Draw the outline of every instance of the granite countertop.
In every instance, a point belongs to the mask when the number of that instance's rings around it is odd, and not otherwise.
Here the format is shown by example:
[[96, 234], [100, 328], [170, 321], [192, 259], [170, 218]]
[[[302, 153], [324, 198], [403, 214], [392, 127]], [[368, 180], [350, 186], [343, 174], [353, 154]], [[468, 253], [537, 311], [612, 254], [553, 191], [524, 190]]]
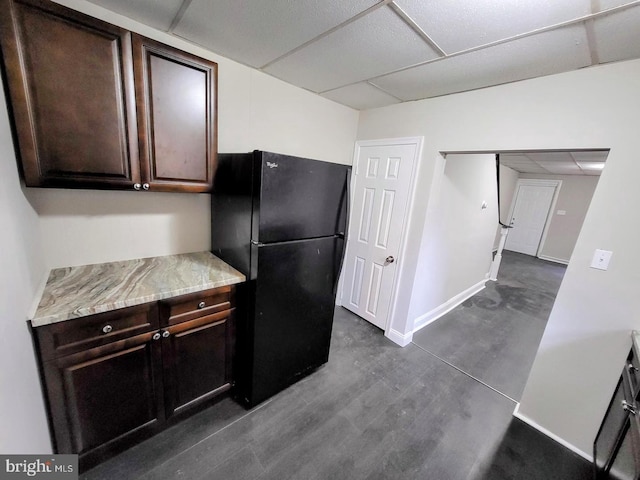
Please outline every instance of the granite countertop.
[[245, 281], [245, 276], [209, 252], [194, 253], [156, 257], [55, 269], [50, 272], [42, 297], [32, 320], [32, 326], [36, 327], [94, 314], [155, 301], [180, 295], [238, 283]]

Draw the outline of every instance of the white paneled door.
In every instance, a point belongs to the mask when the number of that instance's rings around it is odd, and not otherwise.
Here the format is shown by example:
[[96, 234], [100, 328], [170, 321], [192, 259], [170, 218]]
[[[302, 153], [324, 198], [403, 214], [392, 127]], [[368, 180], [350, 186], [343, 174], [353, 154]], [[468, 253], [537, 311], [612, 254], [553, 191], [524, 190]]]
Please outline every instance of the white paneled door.
[[558, 183], [548, 184], [528, 184], [519, 182], [516, 194], [515, 203], [510, 221], [510, 225], [504, 249], [529, 255], [536, 256], [539, 248]]
[[385, 329], [392, 299], [396, 273], [403, 259], [399, 258], [413, 174], [414, 165], [418, 143], [388, 145], [360, 146], [356, 154], [352, 187], [352, 203], [344, 270], [342, 301], [343, 306], [380, 328]]

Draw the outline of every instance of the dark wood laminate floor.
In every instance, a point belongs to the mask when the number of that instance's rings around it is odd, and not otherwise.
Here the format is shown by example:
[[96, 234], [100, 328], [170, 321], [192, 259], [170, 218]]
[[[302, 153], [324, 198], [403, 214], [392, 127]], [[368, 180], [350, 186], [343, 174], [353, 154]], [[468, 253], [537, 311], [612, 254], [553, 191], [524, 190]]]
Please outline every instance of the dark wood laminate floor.
[[[227, 399], [115, 457], [81, 476], [86, 480], [169, 479], [278, 479], [411, 479], [456, 480], [587, 479], [592, 477], [589, 463], [512, 417], [515, 402], [460, 371], [416, 344], [401, 348], [386, 339], [378, 329], [341, 308], [337, 308], [329, 363], [292, 387], [250, 411]], [[446, 329], [443, 334], [468, 336], [469, 332]]]
[[532, 364], [565, 270], [565, 266], [505, 250], [497, 282], [487, 282], [486, 288], [447, 314], [421, 330], [414, 335], [413, 342], [422, 348], [517, 401], [521, 398]]

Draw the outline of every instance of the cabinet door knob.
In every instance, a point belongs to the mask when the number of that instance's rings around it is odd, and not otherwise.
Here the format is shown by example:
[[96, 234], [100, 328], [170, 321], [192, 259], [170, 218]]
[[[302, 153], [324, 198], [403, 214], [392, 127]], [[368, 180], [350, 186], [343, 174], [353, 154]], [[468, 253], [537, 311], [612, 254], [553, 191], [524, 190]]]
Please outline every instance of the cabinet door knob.
[[631, 363], [630, 362], [627, 366], [628, 370], [630, 373], [634, 373], [638, 371], [638, 368], [636, 367]]
[[161, 334], [158, 332], [156, 332], [152, 337], [153, 340], [159, 340], [161, 338]]
[[201, 301], [198, 305], [198, 309], [202, 309], [203, 308], [207, 305], [206, 304], [204, 301]]
[[635, 406], [631, 404], [629, 404], [626, 400], [622, 400], [621, 404], [623, 410], [635, 416], [638, 412]]
[[148, 183], [144, 183], [142, 186], [143, 189], [145, 190], [149, 190], [150, 186]]
[[168, 338], [170, 336], [170, 332], [166, 330], [165, 329], [162, 333], [162, 337], [164, 338]]
[[141, 184], [137, 183], [136, 182], [133, 186], [134, 190], [140, 191], [139, 190], [141, 189]]
[[110, 333], [113, 329], [113, 327], [111, 325], [107, 324], [102, 328], [102, 332], [106, 334]]

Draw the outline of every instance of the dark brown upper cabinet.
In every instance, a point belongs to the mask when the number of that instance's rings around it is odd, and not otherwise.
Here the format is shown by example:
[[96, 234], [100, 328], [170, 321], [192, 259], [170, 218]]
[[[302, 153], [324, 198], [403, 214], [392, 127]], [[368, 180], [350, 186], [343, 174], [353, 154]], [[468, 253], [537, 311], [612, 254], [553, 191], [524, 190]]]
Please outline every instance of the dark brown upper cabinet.
[[203, 192], [210, 191], [217, 152], [217, 65], [46, 0], [0, 0], [0, 38], [17, 146], [26, 186], [42, 187], [84, 188]]
[[216, 140], [215, 89], [217, 74], [217, 65], [133, 33], [132, 37], [134, 73], [138, 116], [138, 129], [142, 176], [153, 190], [172, 190], [209, 191], [212, 185], [214, 160], [217, 149]]

